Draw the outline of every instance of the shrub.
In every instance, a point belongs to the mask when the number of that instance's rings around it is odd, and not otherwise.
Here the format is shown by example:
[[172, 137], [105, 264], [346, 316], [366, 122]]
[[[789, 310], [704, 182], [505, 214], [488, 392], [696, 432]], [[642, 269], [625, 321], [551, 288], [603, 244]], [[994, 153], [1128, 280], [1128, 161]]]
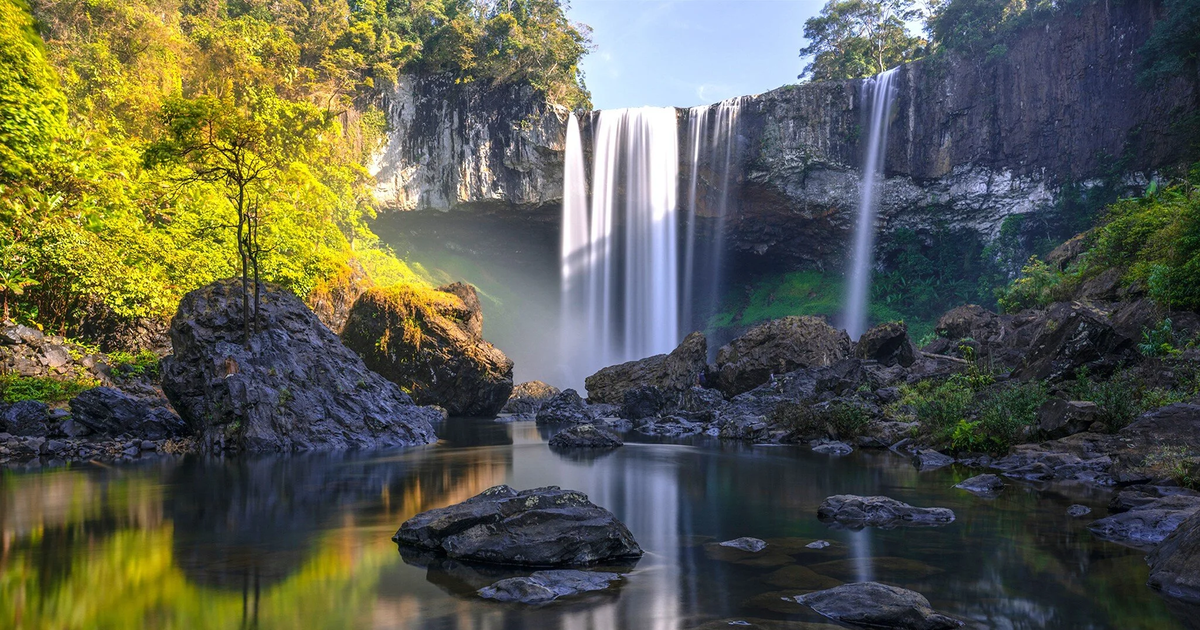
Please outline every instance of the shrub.
[[1145, 328], [1142, 332], [1142, 341], [1138, 346], [1139, 352], [1148, 357], [1163, 357], [1179, 355], [1180, 351], [1174, 346], [1175, 338], [1171, 320], [1166, 318], [1153, 328]]
[[124, 352], [115, 352], [108, 355], [109, 363], [119, 377], [128, 378], [146, 377], [156, 379], [159, 373], [159, 357], [151, 351], [144, 350], [135, 354]]
[[100, 384], [92, 379], [84, 378], [79, 378], [64, 380], [59, 380], [47, 377], [29, 377], [12, 374], [0, 375], [0, 400], [10, 404], [22, 401], [33, 400], [49, 403], [58, 403], [67, 401], [84, 391], [95, 387]]
[[1049, 399], [1045, 383], [1037, 382], [1003, 385], [992, 390], [979, 401], [978, 414], [981, 431], [991, 443], [993, 452], [1005, 452], [1014, 444], [1018, 442], [1025, 429], [1036, 425], [1038, 408]]
[[1163, 444], [1144, 458], [1139, 467], [1144, 472], [1158, 479], [1169, 478], [1175, 481], [1179, 486], [1195, 490], [1200, 490], [1200, 455], [1183, 446]]
[[944, 381], [925, 380], [911, 386], [903, 386], [900, 405], [910, 407], [917, 421], [921, 423], [923, 432], [939, 443], [948, 441], [959, 422], [964, 420], [975, 398], [975, 393], [963, 377], [953, 377]]
[[1063, 284], [1064, 274], [1052, 268], [1035, 256], [1030, 258], [1026, 265], [1022, 267], [1020, 275], [1007, 286], [996, 290], [997, 302], [1004, 312], [1013, 313], [1028, 308], [1043, 307], [1063, 297], [1061, 289]]

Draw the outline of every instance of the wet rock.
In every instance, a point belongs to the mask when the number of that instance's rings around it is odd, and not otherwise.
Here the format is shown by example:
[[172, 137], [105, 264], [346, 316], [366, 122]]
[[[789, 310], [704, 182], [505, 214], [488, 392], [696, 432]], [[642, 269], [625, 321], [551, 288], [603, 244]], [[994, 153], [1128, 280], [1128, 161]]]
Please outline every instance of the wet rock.
[[1098, 418], [1100, 409], [1095, 403], [1086, 401], [1069, 401], [1058, 398], [1052, 398], [1041, 406], [1038, 411], [1038, 428], [1040, 433], [1048, 438], [1060, 438], [1086, 431]]
[[98, 435], [113, 437], [127, 435], [153, 440], [158, 440], [190, 434], [190, 428], [170, 409], [166, 400], [162, 398], [135, 397], [123, 391], [108, 387], [98, 387], [83, 392], [70, 401], [72, 419]]
[[749, 552], [756, 553], [763, 550], [767, 547], [767, 543], [760, 539], [748, 537], [744, 537], [721, 542], [718, 545], [725, 547], [738, 549]]
[[845, 331], [836, 330], [821, 318], [791, 316], [758, 325], [720, 349], [716, 359], [716, 387], [728, 396], [735, 396], [767, 382], [772, 375], [782, 375], [801, 368], [827, 366], [850, 355], [850, 340]]
[[668, 410], [671, 406], [670, 401], [660, 388], [653, 386], [636, 386], [625, 390], [620, 413], [623, 418], [634, 420], [658, 416], [662, 412]]
[[1188, 505], [1196, 498], [1200, 498], [1200, 492], [1176, 486], [1160, 486], [1136, 485], [1120, 491], [1111, 499], [1108, 508], [1111, 513], [1118, 513], [1137, 509], [1164, 498], [1174, 497], [1182, 495], [1187, 497], [1180, 501], [1179, 505]]
[[542, 404], [536, 415], [536, 423], [540, 425], [573, 424], [584, 423], [588, 421], [589, 417], [584, 401], [574, 389], [567, 389]]
[[360, 357], [348, 349], [294, 294], [273, 285], [261, 284], [260, 332], [244, 344], [241, 282], [225, 279], [189, 293], [183, 299], [169, 329], [174, 353], [161, 362], [163, 389], [176, 411], [190, 425], [203, 448], [257, 451], [357, 448], [424, 444], [435, 440], [431, 424], [440, 418], [435, 411], [418, 407], [395, 385], [368, 369]]
[[513, 390], [513, 362], [481, 336], [481, 313], [475, 289], [469, 285], [456, 283], [433, 290], [402, 285], [368, 290], [354, 302], [341, 337], [347, 346], [362, 356], [368, 367], [394, 383], [407, 389], [418, 404], [442, 406], [452, 415], [493, 416], [506, 404]]
[[917, 450], [913, 455], [912, 461], [915, 467], [919, 470], [931, 470], [947, 466], [954, 463], [955, 459], [951, 457], [934, 450]]
[[1193, 514], [1165, 539], [1160, 546], [1149, 555], [1150, 573], [1148, 584], [1153, 588], [1171, 597], [1194, 603], [1200, 603], [1200, 514]]
[[799, 596], [795, 600], [824, 616], [839, 622], [871, 627], [919, 630], [940, 630], [962, 627], [962, 622], [934, 611], [925, 597], [914, 591], [872, 582], [857, 582]]
[[1100, 538], [1135, 547], [1146, 547], [1155, 545], [1163, 541], [1185, 521], [1200, 511], [1200, 497], [1192, 495], [1177, 495], [1160, 498], [1128, 510], [1095, 521], [1089, 525], [1089, 529]]
[[1079, 518], [1091, 514], [1092, 509], [1086, 506], [1078, 504], [1073, 504], [1067, 508], [1067, 515], [1073, 518]]
[[854, 355], [862, 359], [876, 361], [885, 366], [891, 366], [898, 365], [904, 367], [909, 367], [916, 361], [920, 351], [907, 335], [907, 325], [903, 322], [889, 322], [874, 327], [863, 333], [854, 348]]
[[982, 474], [967, 479], [954, 486], [957, 488], [962, 489], [977, 495], [990, 496], [998, 493], [1006, 486], [1001, 478], [993, 474]]
[[708, 431], [711, 427], [704, 423], [691, 421], [685, 418], [673, 415], [650, 418], [643, 418], [636, 426], [636, 431], [644, 435], [675, 438], [680, 438], [694, 435]]
[[549, 447], [561, 449], [574, 448], [609, 449], [623, 446], [623, 442], [617, 437], [590, 424], [579, 424], [566, 429], [554, 435], [549, 441]]
[[505, 602], [513, 602], [527, 604], [543, 604], [559, 598], [605, 589], [618, 580], [622, 579], [620, 574], [614, 573], [573, 570], [549, 570], [536, 572], [527, 577], [517, 577], [501, 580], [490, 586], [481, 589], [477, 592], [482, 598]]
[[[686, 337], [676, 349], [669, 353], [604, 368], [585, 379], [589, 403], [626, 404], [628, 390], [640, 388], [655, 388], [666, 398], [673, 399], [683, 392], [699, 384], [707, 368], [707, 341], [703, 333], [693, 332]], [[637, 419], [644, 416], [626, 416]]]
[[518, 492], [507, 486], [497, 486], [461, 503], [421, 513], [405, 522], [392, 539], [399, 544], [439, 551], [452, 558], [489, 563], [535, 566], [575, 566], [593, 564], [600, 561], [641, 557], [642, 551], [627, 528], [610, 512], [590, 502], [584, 494], [551, 486]]
[[825, 522], [835, 522], [850, 527], [856, 527], [939, 526], [953, 522], [955, 518], [953, 511], [945, 508], [925, 508], [915, 507], [891, 498], [880, 496], [835, 495], [825, 499], [818, 509], [818, 518]]
[[515, 415], [528, 416], [535, 416], [542, 404], [560, 393], [559, 389], [540, 381], [529, 381], [515, 386], [509, 399], [501, 410], [502, 413]]
[[13, 435], [37, 437], [46, 436], [49, 430], [48, 425], [50, 418], [49, 410], [46, 404], [39, 401], [28, 400], [16, 402], [3, 411], [2, 419], [4, 431]]
[[993, 462], [991, 467], [1002, 472], [1005, 476], [1032, 481], [1081, 481], [1103, 486], [1113, 485], [1114, 480], [1110, 472], [1113, 462], [1111, 454], [1116, 450], [1119, 441], [1113, 436], [1086, 432], [1064, 438], [1036, 444], [1023, 444], [1015, 446], [1009, 455]]
[[807, 544], [806, 547], [812, 549], [824, 549], [830, 546], [830, 542], [823, 540], [817, 540]]
[[853, 447], [843, 442], [835, 441], [826, 441], [817, 443], [812, 446], [813, 452], [838, 456], [842, 456], [847, 455], [853, 452]]

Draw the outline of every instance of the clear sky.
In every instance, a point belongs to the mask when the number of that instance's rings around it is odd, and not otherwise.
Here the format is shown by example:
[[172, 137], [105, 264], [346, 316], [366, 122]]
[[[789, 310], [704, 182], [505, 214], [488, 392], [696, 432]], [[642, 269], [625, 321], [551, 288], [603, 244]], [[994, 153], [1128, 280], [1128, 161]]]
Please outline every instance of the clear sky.
[[602, 109], [648, 105], [686, 107], [719, 101], [734, 96], [759, 93], [793, 82], [804, 65], [797, 52], [804, 46], [803, 23], [822, 8], [825, 0], [572, 0], [568, 17], [592, 26], [595, 48], [582, 63], [595, 108]]

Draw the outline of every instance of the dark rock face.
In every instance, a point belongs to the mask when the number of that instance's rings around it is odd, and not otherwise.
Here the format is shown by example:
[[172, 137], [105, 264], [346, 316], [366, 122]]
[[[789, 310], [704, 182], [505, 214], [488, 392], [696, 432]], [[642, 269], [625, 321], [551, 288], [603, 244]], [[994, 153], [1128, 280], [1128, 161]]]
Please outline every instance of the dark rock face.
[[1200, 512], [1192, 516], [1167, 537], [1159, 547], [1147, 557], [1151, 568], [1148, 582], [1151, 587], [1171, 597], [1194, 603], [1200, 603]]
[[35, 437], [47, 436], [49, 429], [50, 412], [46, 404], [38, 401], [21, 401], [11, 405], [6, 409], [0, 408], [0, 417], [3, 421], [4, 431], [13, 435]]
[[418, 407], [395, 385], [371, 371], [293, 294], [270, 284], [261, 286], [260, 333], [252, 337], [248, 349], [243, 343], [240, 280], [223, 280], [186, 294], [169, 328], [174, 354], [162, 359], [162, 387], [172, 405], [206, 448], [259, 451], [357, 448], [424, 444], [435, 440], [431, 424], [440, 417], [436, 411]]
[[977, 495], [986, 496], [992, 496], [1000, 492], [1005, 486], [1003, 480], [999, 477], [993, 474], [984, 474], [969, 478], [955, 485], [956, 488], [962, 489]]
[[850, 341], [847, 333], [835, 329], [820, 318], [791, 316], [758, 325], [720, 349], [716, 359], [716, 387], [728, 396], [735, 396], [767, 382], [771, 376], [785, 374], [800, 368], [827, 366], [848, 356], [850, 352]]
[[1024, 380], [1073, 378], [1078, 369], [1087, 367], [1093, 374], [1107, 374], [1120, 365], [1133, 361], [1138, 358], [1133, 340], [1118, 333], [1111, 324], [1107, 315], [1094, 308], [1077, 303], [1057, 303], [1049, 308], [1037, 335], [1033, 340], [1023, 365], [1015, 375]]
[[524, 416], [534, 416], [545, 402], [560, 394], [559, 389], [540, 381], [529, 381], [515, 386], [509, 399], [501, 410], [502, 413]]
[[903, 367], [909, 367], [916, 361], [919, 351], [908, 336], [906, 323], [902, 322], [891, 322], [878, 325], [865, 332], [854, 347], [854, 353], [858, 358], [876, 361], [885, 366], [899, 365]]
[[623, 446], [623, 442], [619, 438], [591, 424], [582, 424], [573, 426], [554, 435], [548, 442], [549, 447], [562, 449], [571, 448], [582, 448], [609, 449]]
[[459, 504], [421, 513], [405, 522], [392, 539], [399, 544], [441, 552], [452, 558], [488, 563], [533, 566], [582, 566], [602, 561], [641, 557], [642, 551], [627, 528], [609, 511], [593, 504], [582, 493], [551, 487], [534, 489], [518, 492], [507, 486], [497, 486]]
[[574, 424], [586, 422], [590, 419], [587, 408], [583, 400], [574, 389], [567, 389], [542, 404], [536, 416], [537, 425]]
[[362, 356], [368, 367], [410, 392], [417, 403], [442, 406], [452, 415], [491, 416], [497, 414], [508, 400], [513, 388], [512, 378], [513, 364], [503, 353], [481, 337], [482, 317], [474, 287], [456, 283], [434, 291], [406, 286], [373, 289], [360, 296], [351, 309], [342, 337], [346, 345]]
[[810, 607], [821, 615], [840, 622], [861, 626], [910, 630], [945, 630], [961, 627], [963, 623], [955, 619], [933, 611], [928, 600], [914, 591], [872, 582], [858, 582], [844, 585], [795, 597], [796, 601]]
[[698, 384], [707, 367], [707, 341], [703, 333], [693, 332], [686, 337], [677, 348], [670, 353], [608, 367], [602, 369], [585, 380], [589, 403], [624, 404], [627, 391], [635, 388], [654, 387], [666, 395], [676, 395]]
[[1059, 398], [1053, 398], [1042, 405], [1038, 412], [1038, 428], [1041, 434], [1048, 438], [1060, 438], [1080, 433], [1088, 429], [1098, 418], [1100, 409], [1095, 403], [1086, 401], [1069, 401]]
[[655, 386], [640, 386], [625, 390], [621, 407], [621, 417], [633, 420], [658, 416], [662, 412], [672, 408], [672, 402], [662, 390]]
[[108, 387], [98, 387], [83, 392], [69, 402], [73, 420], [97, 435], [112, 436], [126, 435], [151, 440], [158, 440], [190, 434], [190, 428], [170, 409], [166, 400], [158, 397], [135, 397], [126, 392]]
[[526, 604], [543, 604], [559, 598], [576, 595], [588, 592], [604, 590], [614, 583], [622, 579], [620, 574], [615, 573], [572, 570], [550, 570], [536, 572], [529, 576], [504, 579], [477, 591], [481, 597], [502, 602], [514, 602]]
[[889, 528], [899, 526], [939, 526], [953, 522], [955, 518], [953, 511], [945, 508], [920, 508], [883, 496], [866, 497], [853, 495], [835, 495], [825, 499], [818, 509], [818, 518], [823, 521], [834, 522], [851, 527], [865, 527], [869, 526]]

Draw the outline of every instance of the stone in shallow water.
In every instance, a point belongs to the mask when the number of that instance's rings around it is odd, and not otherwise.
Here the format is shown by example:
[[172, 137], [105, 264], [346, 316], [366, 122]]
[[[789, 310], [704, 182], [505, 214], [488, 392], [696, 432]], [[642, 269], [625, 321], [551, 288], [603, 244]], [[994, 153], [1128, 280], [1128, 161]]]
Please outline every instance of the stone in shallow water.
[[838, 456], [848, 455], [853, 451], [853, 447], [843, 442], [833, 441], [815, 443], [812, 447], [813, 452]]
[[823, 540], [816, 540], [804, 546], [811, 549], [824, 549], [830, 546], [830, 542]]
[[1128, 511], [1111, 515], [1093, 522], [1087, 527], [1097, 536], [1110, 541], [1137, 547], [1155, 546], [1161, 542], [1185, 521], [1194, 514], [1200, 513], [1200, 497], [1182, 494], [1163, 497], [1134, 507]]
[[953, 487], [967, 491], [974, 494], [986, 496], [994, 495], [1002, 490], [1006, 485], [999, 476], [992, 474], [982, 474], [966, 479]]
[[945, 630], [962, 627], [963, 622], [933, 611], [927, 599], [919, 593], [905, 589], [873, 582], [858, 582], [799, 596], [796, 600], [828, 618], [845, 623], [871, 627], [890, 628], [906, 630]]
[[825, 522], [835, 522], [850, 527], [866, 527], [870, 526], [887, 528], [901, 526], [940, 526], [954, 521], [955, 517], [954, 512], [946, 508], [925, 508], [915, 507], [891, 498], [879, 496], [835, 495], [825, 499], [818, 510], [818, 518]]
[[405, 522], [392, 539], [399, 544], [439, 551], [453, 558], [489, 563], [531, 566], [576, 566], [593, 564], [600, 561], [641, 557], [643, 553], [630, 532], [611, 512], [594, 504], [582, 493], [552, 486], [517, 492], [508, 486], [501, 484], [461, 503], [421, 513]]
[[811, 591], [830, 588], [841, 584], [840, 580], [824, 575], [819, 574], [808, 567], [797, 564], [780, 568], [764, 577], [763, 581], [770, 585], [798, 591]]
[[931, 470], [947, 466], [954, 463], [955, 459], [937, 451], [931, 450], [919, 450], [913, 454], [913, 464], [920, 470]]
[[552, 448], [584, 448], [609, 449], [623, 446], [623, 442], [614, 435], [602, 430], [591, 424], [581, 424], [566, 429], [554, 435], [549, 441], [548, 445]]
[[1075, 518], [1079, 518], [1087, 515], [1091, 513], [1092, 509], [1086, 506], [1078, 504], [1074, 504], [1068, 507], [1067, 512], [1068, 516]]
[[749, 537], [744, 537], [718, 543], [722, 546], [739, 549], [745, 551], [755, 553], [761, 551], [767, 547], [767, 543], [760, 539]]
[[527, 577], [517, 577], [501, 580], [477, 591], [481, 597], [503, 602], [515, 602], [527, 604], [540, 604], [549, 602], [559, 598], [607, 588], [613, 583], [621, 579], [621, 575], [614, 573], [571, 570], [550, 570], [536, 572]]

